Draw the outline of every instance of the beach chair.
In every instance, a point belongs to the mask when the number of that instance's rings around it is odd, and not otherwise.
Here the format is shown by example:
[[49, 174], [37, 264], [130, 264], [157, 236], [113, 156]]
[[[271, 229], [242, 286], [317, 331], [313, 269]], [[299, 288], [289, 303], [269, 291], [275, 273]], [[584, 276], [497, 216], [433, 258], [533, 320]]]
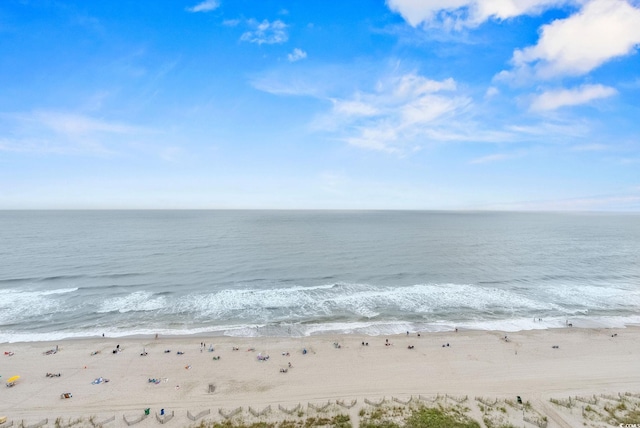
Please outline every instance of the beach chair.
[[72, 398], [72, 394], [70, 393], [62, 393], [61, 395], [61, 399], [67, 399]]

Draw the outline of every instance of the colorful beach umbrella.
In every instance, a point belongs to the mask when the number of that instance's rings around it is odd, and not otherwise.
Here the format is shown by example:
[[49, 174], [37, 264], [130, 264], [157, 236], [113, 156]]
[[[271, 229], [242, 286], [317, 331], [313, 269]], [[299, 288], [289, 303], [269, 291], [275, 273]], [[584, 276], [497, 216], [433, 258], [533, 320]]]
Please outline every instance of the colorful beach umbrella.
[[19, 377], [21, 376], [16, 376], [18, 375], [11, 377], [8, 379], [7, 378], [7, 383], [12, 384], [10, 383], [14, 383], [21, 378]]

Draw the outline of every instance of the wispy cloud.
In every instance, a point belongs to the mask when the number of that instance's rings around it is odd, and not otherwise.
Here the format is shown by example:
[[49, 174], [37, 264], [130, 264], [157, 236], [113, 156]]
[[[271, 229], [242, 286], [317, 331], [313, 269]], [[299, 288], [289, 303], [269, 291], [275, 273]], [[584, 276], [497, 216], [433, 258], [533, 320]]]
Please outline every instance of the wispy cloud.
[[78, 114], [48, 111], [37, 111], [25, 118], [39, 123], [52, 130], [61, 134], [70, 136], [75, 135], [86, 135], [91, 133], [100, 132], [121, 134], [135, 132], [140, 132], [139, 128], [121, 123], [102, 120]]
[[550, 8], [570, 4], [578, 4], [581, 0], [444, 0], [432, 0], [428, 1], [414, 0], [387, 0], [387, 5], [391, 10], [400, 14], [411, 26], [416, 27], [420, 25], [431, 26], [439, 26], [451, 29], [461, 29], [465, 27], [476, 27], [489, 19], [504, 20], [523, 15], [536, 15]]
[[111, 140], [110, 136], [117, 135], [123, 138], [152, 133], [154, 132], [148, 129], [120, 122], [110, 121], [75, 113], [52, 111], [36, 111], [28, 113], [13, 113], [0, 115], [0, 121], [10, 132], [11, 137], [5, 137], [0, 144], [0, 150], [52, 153], [90, 153], [96, 155], [114, 154], [113, 149], [109, 144]]
[[[412, 71], [400, 70], [397, 61], [390, 64], [391, 70], [380, 72], [381, 64], [357, 64], [357, 67], [305, 66], [297, 70], [280, 67], [253, 77], [251, 83], [256, 89], [280, 96], [310, 96], [327, 102], [329, 108], [317, 114], [310, 124], [311, 132], [326, 134], [351, 146], [400, 155], [406, 155], [435, 144], [458, 142], [489, 143], [516, 143], [550, 135], [560, 138], [583, 136], [588, 129], [585, 124], [555, 122], [515, 124], [511, 122], [501, 125], [487, 108], [478, 109], [468, 94], [459, 88], [457, 82], [451, 78], [435, 80]], [[358, 82], [362, 89], [353, 90], [353, 82]]]
[[216, 9], [220, 6], [220, 2], [217, 0], [205, 0], [201, 2], [192, 7], [187, 8], [186, 10], [193, 13], [202, 12], [208, 12], [212, 11]]
[[222, 22], [222, 24], [225, 26], [231, 27], [235, 27], [239, 25], [241, 22], [241, 20], [239, 19], [227, 19]]
[[330, 99], [337, 93], [343, 93], [347, 90], [352, 91], [354, 81], [363, 82], [367, 84], [372, 80], [371, 73], [373, 69], [370, 64], [360, 64], [356, 67], [342, 65], [330, 64], [311, 66], [301, 63], [299, 67], [277, 67], [252, 76], [250, 83], [256, 89], [276, 95], [310, 96], [326, 100]]
[[540, 37], [536, 45], [514, 51], [512, 59], [513, 69], [499, 73], [499, 78], [517, 81], [533, 78], [540, 79], [547, 79], [559, 76], [581, 76], [615, 58], [635, 53], [640, 42], [640, 8], [635, 7], [624, 0], [593, 0], [586, 3], [583, 9], [567, 18], [556, 20], [542, 27], [540, 31]]
[[358, 92], [347, 98], [332, 98], [332, 110], [322, 120], [323, 124], [341, 134], [340, 139], [355, 147], [400, 154], [420, 149], [419, 140], [428, 139], [438, 132], [438, 128], [447, 117], [460, 113], [471, 103], [470, 99], [458, 93], [456, 82], [451, 78], [439, 81], [426, 78], [415, 73], [408, 73], [390, 77], [377, 83], [376, 91], [369, 92]]
[[242, 34], [240, 40], [261, 45], [262, 44], [280, 44], [288, 41], [287, 26], [282, 20], [277, 20], [270, 22], [266, 19], [261, 22], [252, 19], [247, 21], [247, 25], [252, 29]]
[[500, 153], [496, 154], [493, 154], [477, 158], [468, 162], [471, 164], [482, 164], [491, 163], [499, 161], [503, 161], [515, 157], [515, 155], [511, 154]]
[[290, 62], [295, 62], [303, 59], [307, 57], [307, 53], [299, 48], [295, 48], [287, 57]]
[[500, 94], [500, 93], [499, 89], [494, 86], [492, 86], [488, 88], [485, 93], [485, 98], [491, 98], [495, 96]]
[[593, 100], [610, 97], [618, 93], [614, 88], [599, 85], [584, 85], [574, 89], [563, 89], [547, 91], [535, 97], [531, 105], [531, 110], [536, 111], [543, 111], [554, 110], [563, 107], [580, 105], [588, 103]]
[[596, 152], [608, 150], [609, 148], [607, 145], [599, 143], [591, 143], [589, 144], [584, 144], [576, 145], [571, 147], [570, 150], [576, 152]]

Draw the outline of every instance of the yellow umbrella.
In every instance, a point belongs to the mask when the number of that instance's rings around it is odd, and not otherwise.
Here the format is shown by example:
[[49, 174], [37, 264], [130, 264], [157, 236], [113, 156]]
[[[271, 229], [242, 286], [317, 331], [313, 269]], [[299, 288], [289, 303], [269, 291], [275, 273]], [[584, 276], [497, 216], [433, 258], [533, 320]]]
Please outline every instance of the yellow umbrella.
[[19, 377], [21, 376], [14, 376], [7, 379], [7, 383], [10, 384], [14, 383], [21, 378]]

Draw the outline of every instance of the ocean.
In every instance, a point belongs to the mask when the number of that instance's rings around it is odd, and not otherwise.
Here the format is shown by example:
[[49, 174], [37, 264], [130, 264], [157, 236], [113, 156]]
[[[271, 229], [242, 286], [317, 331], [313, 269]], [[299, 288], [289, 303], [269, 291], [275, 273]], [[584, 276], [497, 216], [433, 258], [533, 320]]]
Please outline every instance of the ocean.
[[422, 331], [447, 331], [455, 328], [512, 331], [564, 327], [568, 320], [576, 327], [617, 327], [640, 324], [640, 214], [395, 211], [149, 211], [0, 211], [0, 343], [97, 336], [160, 335], [302, 336], [333, 333], [378, 335]]

